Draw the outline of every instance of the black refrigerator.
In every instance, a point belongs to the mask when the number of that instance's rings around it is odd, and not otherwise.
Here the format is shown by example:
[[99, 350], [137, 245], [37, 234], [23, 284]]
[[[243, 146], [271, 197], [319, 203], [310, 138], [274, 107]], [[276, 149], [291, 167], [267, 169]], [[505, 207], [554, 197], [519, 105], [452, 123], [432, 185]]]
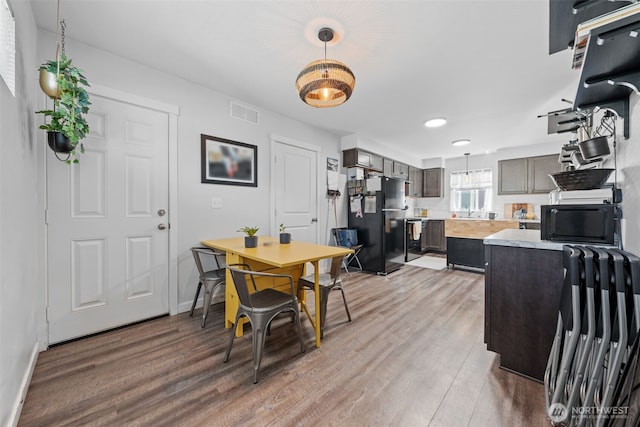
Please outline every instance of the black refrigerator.
[[[358, 238], [363, 247], [358, 256], [364, 271], [385, 275], [402, 267], [404, 260], [404, 225], [405, 207], [404, 180], [386, 177], [367, 179], [367, 194], [359, 196], [353, 196], [349, 207], [348, 224], [349, 228], [357, 230]], [[358, 201], [361, 206], [358, 210]]]

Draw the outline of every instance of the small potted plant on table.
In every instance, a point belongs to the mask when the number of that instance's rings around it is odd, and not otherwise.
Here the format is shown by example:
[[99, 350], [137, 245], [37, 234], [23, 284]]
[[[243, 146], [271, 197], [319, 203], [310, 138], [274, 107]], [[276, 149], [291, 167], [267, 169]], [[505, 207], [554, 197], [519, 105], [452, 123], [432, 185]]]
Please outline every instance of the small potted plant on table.
[[253, 248], [257, 247], [258, 242], [258, 238], [256, 235], [260, 227], [250, 227], [246, 226], [239, 229], [238, 232], [242, 232], [246, 234], [245, 239], [245, 248]]
[[290, 243], [291, 239], [291, 234], [287, 232], [285, 232], [286, 228], [284, 224], [280, 224], [279, 229], [280, 233], [279, 236], [279, 240], [281, 244], [286, 244]]

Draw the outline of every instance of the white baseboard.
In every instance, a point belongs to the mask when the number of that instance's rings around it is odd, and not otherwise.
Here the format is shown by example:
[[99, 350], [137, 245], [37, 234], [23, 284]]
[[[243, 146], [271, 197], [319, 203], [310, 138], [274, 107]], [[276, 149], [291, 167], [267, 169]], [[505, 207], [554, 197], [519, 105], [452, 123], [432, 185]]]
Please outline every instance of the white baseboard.
[[26, 397], [33, 373], [35, 369], [39, 353], [39, 342], [36, 340], [30, 358], [30, 362], [27, 370], [24, 374], [20, 387], [20, 391], [13, 406], [12, 412], [9, 419], [9, 426], [15, 427], [17, 426]]
[[[178, 313], [188, 312], [191, 308], [192, 301], [187, 301], [185, 302], [179, 303], [178, 308]], [[220, 292], [215, 292], [215, 293], [210, 304], [214, 304], [222, 302], [225, 300], [224, 293]], [[196, 308], [201, 308], [203, 304], [203, 297], [200, 297], [197, 302]]]

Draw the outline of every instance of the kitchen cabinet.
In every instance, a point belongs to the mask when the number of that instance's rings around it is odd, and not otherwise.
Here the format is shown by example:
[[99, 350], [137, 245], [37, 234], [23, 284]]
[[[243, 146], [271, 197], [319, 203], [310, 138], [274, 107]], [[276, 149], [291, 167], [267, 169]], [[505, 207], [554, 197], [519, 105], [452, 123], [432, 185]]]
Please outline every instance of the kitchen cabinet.
[[383, 170], [383, 160], [381, 156], [356, 148], [352, 149], [346, 150], [343, 151], [343, 167], [361, 167], [365, 169], [380, 172]]
[[432, 251], [443, 252], [447, 250], [445, 235], [444, 220], [429, 220], [427, 221], [423, 221], [422, 227], [421, 244], [421, 248], [422, 252]]
[[394, 177], [393, 170], [394, 161], [392, 159], [384, 158], [383, 161], [383, 176], [388, 177]]
[[562, 251], [494, 245], [485, 245], [485, 341], [488, 350], [500, 354], [500, 366], [506, 369], [542, 382], [549, 353], [554, 339], [563, 279]]
[[443, 185], [444, 183], [444, 168], [432, 168], [428, 169], [423, 169], [423, 176], [422, 197], [443, 197], [444, 191]]
[[521, 194], [541, 194], [548, 193], [556, 188], [548, 174], [561, 171], [561, 165], [558, 161], [558, 154], [539, 156], [524, 158], [502, 160], [498, 162], [498, 195]]
[[404, 179], [408, 179], [409, 171], [409, 166], [406, 164], [400, 162], [394, 161], [393, 164], [393, 176], [397, 178]]
[[417, 197], [422, 197], [423, 193], [423, 183], [422, 170], [414, 167], [410, 166], [408, 168], [408, 180], [405, 192], [406, 196]]
[[484, 269], [485, 265], [484, 250], [483, 240], [474, 238], [446, 237], [447, 253], [447, 266], [453, 267], [457, 265]]
[[509, 220], [462, 219], [444, 219], [445, 227], [447, 261], [447, 265], [455, 266], [456, 265], [472, 267], [480, 269], [485, 269], [485, 252], [483, 242], [484, 238], [505, 229], [519, 229], [519, 221]]

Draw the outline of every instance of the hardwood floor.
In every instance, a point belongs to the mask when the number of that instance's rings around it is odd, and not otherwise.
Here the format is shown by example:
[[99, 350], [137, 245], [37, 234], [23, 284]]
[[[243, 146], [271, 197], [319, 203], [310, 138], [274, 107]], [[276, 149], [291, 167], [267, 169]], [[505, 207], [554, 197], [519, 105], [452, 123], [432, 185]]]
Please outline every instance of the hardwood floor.
[[343, 276], [353, 321], [348, 323], [339, 292], [331, 294], [322, 346], [317, 350], [311, 325], [303, 314], [306, 353], [301, 353], [290, 318], [276, 319], [266, 343], [258, 384], [252, 384], [251, 331], [236, 339], [229, 363], [221, 362], [231, 333], [223, 327], [223, 304], [212, 305], [206, 327], [202, 330], [198, 313], [164, 317], [58, 346], [40, 354], [20, 420], [19, 426], [93, 425], [214, 426], [256, 425], [295, 426], [539, 426], [546, 425], [543, 385], [499, 369], [496, 354], [487, 351], [483, 341], [484, 275], [460, 270], [432, 270], [408, 266], [385, 277], [361, 273]]

